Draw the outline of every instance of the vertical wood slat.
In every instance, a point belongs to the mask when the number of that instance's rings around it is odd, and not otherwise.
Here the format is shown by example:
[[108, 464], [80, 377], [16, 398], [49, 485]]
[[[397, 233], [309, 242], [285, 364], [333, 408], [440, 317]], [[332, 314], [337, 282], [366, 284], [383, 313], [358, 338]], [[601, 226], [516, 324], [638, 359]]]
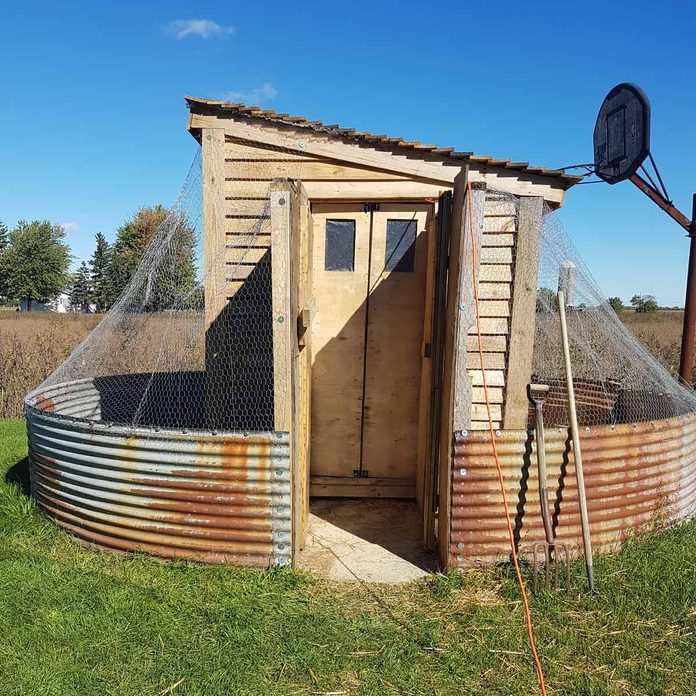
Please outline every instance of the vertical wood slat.
[[204, 262], [205, 279], [204, 283], [205, 301], [205, 328], [208, 329], [225, 306], [225, 191], [224, 167], [225, 149], [225, 140], [224, 129], [203, 129], [201, 141], [202, 145], [203, 216]]
[[514, 269], [507, 376], [503, 422], [504, 429], [523, 429], [527, 427], [528, 402], [526, 388], [531, 379], [534, 343], [537, 293], [537, 282], [543, 209], [543, 197], [519, 197], [518, 228]]
[[[296, 302], [290, 307], [294, 318], [293, 339], [294, 370], [293, 389], [293, 433], [294, 451], [291, 461], [294, 495], [293, 524], [293, 561], [297, 558], [298, 552], [304, 547], [309, 513], [310, 444], [311, 436], [311, 372], [312, 262], [313, 237], [310, 203], [304, 186], [298, 182], [297, 209], [297, 230], [291, 230], [292, 259], [291, 282], [297, 290]], [[291, 213], [291, 220], [295, 222], [296, 216]]]
[[291, 333], [293, 324], [291, 310], [291, 281], [290, 274], [291, 252], [290, 246], [291, 232], [291, 220], [292, 198], [295, 191], [294, 186], [288, 180], [277, 180], [272, 183], [270, 189], [272, 300], [274, 383], [274, 430], [281, 432], [290, 432], [292, 418], [292, 348]]

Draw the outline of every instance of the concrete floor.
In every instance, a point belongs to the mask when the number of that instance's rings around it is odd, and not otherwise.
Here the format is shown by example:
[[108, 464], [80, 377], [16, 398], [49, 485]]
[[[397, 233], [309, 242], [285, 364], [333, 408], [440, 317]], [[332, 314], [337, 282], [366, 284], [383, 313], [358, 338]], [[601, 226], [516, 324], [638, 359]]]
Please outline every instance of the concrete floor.
[[346, 498], [318, 498], [311, 501], [309, 527], [305, 548], [300, 554], [299, 567], [333, 580], [390, 583], [407, 582], [425, 576], [437, 568], [436, 554], [424, 551], [421, 543], [422, 523], [415, 501], [375, 498], [356, 499]]

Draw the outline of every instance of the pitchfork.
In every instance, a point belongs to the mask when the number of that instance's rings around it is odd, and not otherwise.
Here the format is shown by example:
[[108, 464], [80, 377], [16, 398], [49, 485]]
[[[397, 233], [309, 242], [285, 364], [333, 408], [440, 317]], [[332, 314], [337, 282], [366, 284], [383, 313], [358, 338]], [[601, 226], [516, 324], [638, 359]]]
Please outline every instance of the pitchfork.
[[535, 427], [540, 506], [546, 541], [536, 542], [533, 546], [533, 591], [537, 593], [538, 573], [538, 558], [540, 554], [544, 556], [544, 575], [546, 588], [550, 586], [551, 566], [553, 566], [554, 589], [559, 590], [559, 564], [565, 562], [565, 584], [564, 589], [570, 590], [570, 559], [567, 544], [555, 541], [551, 521], [547, 487], [547, 474], [545, 456], [545, 447], [543, 413], [543, 407], [550, 388], [548, 385], [534, 384], [528, 384], [528, 396], [535, 409]]

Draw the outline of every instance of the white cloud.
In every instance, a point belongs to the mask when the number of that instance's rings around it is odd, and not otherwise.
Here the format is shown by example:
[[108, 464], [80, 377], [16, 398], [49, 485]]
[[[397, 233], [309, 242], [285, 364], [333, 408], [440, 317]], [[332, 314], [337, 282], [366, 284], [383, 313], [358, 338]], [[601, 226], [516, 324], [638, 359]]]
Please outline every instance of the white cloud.
[[192, 19], [188, 20], [176, 20], [169, 22], [164, 31], [179, 40], [192, 36], [196, 36], [205, 39], [217, 36], [222, 36], [231, 34], [235, 31], [233, 26], [224, 26], [210, 19]]
[[68, 221], [60, 224], [60, 225], [66, 233], [71, 233], [78, 232], [80, 228], [79, 224], [75, 221]]
[[265, 83], [260, 86], [247, 90], [234, 91], [229, 91], [223, 94], [220, 98], [235, 102], [240, 102], [251, 105], [255, 105], [272, 100], [278, 93], [276, 88], [270, 83]]

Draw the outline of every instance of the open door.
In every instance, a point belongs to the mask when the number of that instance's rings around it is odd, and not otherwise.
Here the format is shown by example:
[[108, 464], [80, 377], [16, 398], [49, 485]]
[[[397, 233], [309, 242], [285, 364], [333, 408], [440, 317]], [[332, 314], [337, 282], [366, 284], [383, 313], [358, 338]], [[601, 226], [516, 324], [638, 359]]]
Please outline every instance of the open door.
[[436, 544], [435, 525], [435, 516], [438, 505], [438, 482], [442, 402], [445, 317], [447, 290], [447, 270], [449, 250], [452, 198], [452, 192], [448, 191], [439, 196], [438, 211], [434, 224], [432, 287], [428, 295], [431, 299], [428, 332], [428, 344], [424, 352], [424, 359], [430, 359], [430, 371], [427, 395], [428, 402], [424, 409], [425, 419], [423, 462], [423, 496], [422, 503], [423, 525], [423, 542], [426, 549], [434, 549]]

